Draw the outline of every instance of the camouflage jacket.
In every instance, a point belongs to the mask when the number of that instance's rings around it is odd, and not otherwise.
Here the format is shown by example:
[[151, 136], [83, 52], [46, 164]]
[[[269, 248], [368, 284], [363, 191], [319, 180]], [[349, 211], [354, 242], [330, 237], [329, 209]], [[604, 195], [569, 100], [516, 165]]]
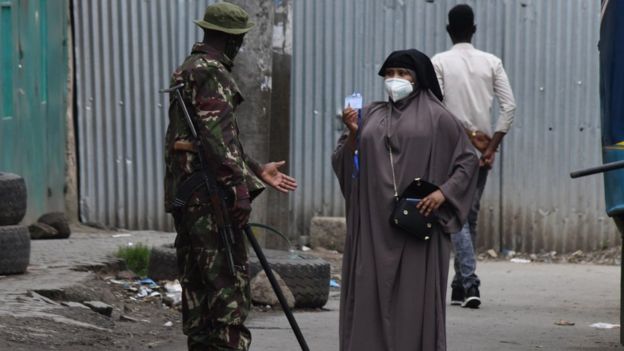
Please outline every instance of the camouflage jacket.
[[[171, 76], [171, 87], [183, 82], [182, 96], [194, 122], [205, 153], [205, 159], [212, 174], [216, 179], [218, 184], [235, 195], [236, 199], [254, 198], [265, 188], [257, 175], [260, 171], [260, 165], [245, 153], [239, 140], [239, 131], [235, 113], [237, 107], [243, 100], [238, 88], [230, 72], [232, 64], [228, 58], [215, 52], [204, 43], [196, 43], [185, 61]], [[179, 148], [180, 144], [195, 145], [182, 110], [172, 93], [170, 97], [169, 122], [165, 143], [165, 210], [170, 213], [178, 186], [190, 175], [200, 170], [197, 148]]]

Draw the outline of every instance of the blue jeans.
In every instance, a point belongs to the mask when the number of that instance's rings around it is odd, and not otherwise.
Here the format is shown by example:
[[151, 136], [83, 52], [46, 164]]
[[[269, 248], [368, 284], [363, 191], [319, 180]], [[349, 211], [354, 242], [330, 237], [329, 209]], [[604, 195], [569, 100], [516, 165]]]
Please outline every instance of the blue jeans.
[[478, 173], [477, 187], [467, 221], [459, 232], [451, 235], [453, 246], [455, 253], [454, 265], [455, 273], [451, 286], [453, 288], [461, 288], [468, 289], [473, 286], [478, 288], [481, 282], [476, 274], [476, 256], [475, 251], [477, 231], [477, 223], [480, 206], [480, 200], [484, 190], [489, 170], [484, 167], [480, 167]]

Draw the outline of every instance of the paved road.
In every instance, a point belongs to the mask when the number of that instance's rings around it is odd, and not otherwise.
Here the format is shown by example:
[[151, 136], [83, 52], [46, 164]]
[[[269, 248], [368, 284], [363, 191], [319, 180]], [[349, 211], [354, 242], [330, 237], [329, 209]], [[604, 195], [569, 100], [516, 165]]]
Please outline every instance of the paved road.
[[[448, 349], [461, 351], [536, 350], [599, 350], [624, 349], [618, 345], [619, 330], [599, 330], [588, 327], [591, 323], [600, 322], [619, 323], [619, 267], [607, 266], [560, 264], [517, 264], [505, 262], [480, 262], [479, 272], [483, 282], [482, 291], [484, 306], [478, 310], [469, 310], [448, 306]], [[15, 296], [35, 287], [51, 288], [57, 285], [85, 279], [86, 272], [77, 272], [69, 268], [78, 265], [95, 265], [106, 261], [108, 255], [129, 242], [141, 242], [151, 246], [173, 241], [173, 233], [133, 232], [124, 237], [112, 237], [120, 233], [74, 234], [70, 240], [34, 241], [29, 275], [0, 278], [0, 316], [4, 312], [19, 313], [16, 308], [38, 309], [37, 304], [15, 304]], [[323, 312], [298, 312], [296, 316], [313, 351], [337, 351], [338, 309], [338, 297], [336, 291]], [[280, 350], [285, 351], [297, 350], [298, 346], [285, 318], [279, 313], [256, 313], [249, 320], [254, 337], [252, 351]], [[155, 350], [168, 351], [185, 350], [184, 339], [179, 330], [171, 330], [177, 336], [173, 344], [158, 346]], [[575, 322], [574, 326], [564, 327], [553, 325], [560, 319]]]
[[[448, 305], [448, 349], [452, 351], [549, 350], [622, 350], [618, 343], [620, 330], [599, 330], [588, 326], [594, 322], [619, 323], [619, 267], [611, 266], [548, 264], [517, 264], [505, 262], [480, 262], [479, 270], [483, 283], [482, 292], [484, 304], [480, 310], [468, 310]], [[285, 318], [277, 313], [254, 314], [250, 322], [254, 339], [251, 351], [266, 351], [273, 350], [286, 351], [297, 350], [298, 346]], [[311, 349], [315, 351], [337, 351], [338, 302], [335, 296], [327, 306], [328, 311], [296, 313], [296, 317], [303, 328]], [[155, 350], [186, 350], [181, 334], [177, 343], [162, 346]], [[573, 322], [574, 326], [563, 327], [553, 324], [562, 319]]]

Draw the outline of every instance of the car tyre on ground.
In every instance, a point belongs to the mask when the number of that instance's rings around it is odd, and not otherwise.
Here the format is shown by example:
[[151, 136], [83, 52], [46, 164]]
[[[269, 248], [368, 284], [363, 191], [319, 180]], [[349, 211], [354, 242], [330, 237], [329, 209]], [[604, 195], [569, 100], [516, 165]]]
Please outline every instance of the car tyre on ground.
[[30, 234], [26, 226], [2, 226], [0, 229], [0, 275], [16, 274], [25, 273], [30, 261], [31, 245]]
[[[263, 250], [273, 270], [280, 275], [295, 297], [295, 306], [299, 308], [321, 308], [327, 303], [329, 296], [330, 264], [320, 258], [298, 251], [293, 252], [273, 250]], [[178, 278], [176, 252], [172, 244], [152, 248], [148, 268], [148, 276], [155, 280], [173, 280]], [[253, 252], [249, 258], [249, 265], [250, 279], [260, 272], [262, 268], [257, 258]]]
[[[327, 303], [329, 296], [329, 291], [331, 274], [330, 269], [330, 264], [323, 259], [298, 251], [290, 251], [263, 250], [272, 269], [280, 275], [295, 297], [295, 306], [298, 308], [321, 308]], [[255, 255], [250, 255], [249, 261], [250, 277], [253, 277], [262, 270], [262, 266]]]
[[43, 215], [38, 219], [37, 223], [42, 223], [49, 226], [53, 228], [57, 231], [56, 235], [49, 238], [56, 239], [65, 239], [70, 237], [71, 231], [68, 220], [64, 213], [60, 212], [51, 212]]
[[0, 226], [18, 225], [25, 216], [27, 205], [27, 194], [26, 185], [24, 179], [18, 175], [10, 173], [6, 173], [0, 172]]

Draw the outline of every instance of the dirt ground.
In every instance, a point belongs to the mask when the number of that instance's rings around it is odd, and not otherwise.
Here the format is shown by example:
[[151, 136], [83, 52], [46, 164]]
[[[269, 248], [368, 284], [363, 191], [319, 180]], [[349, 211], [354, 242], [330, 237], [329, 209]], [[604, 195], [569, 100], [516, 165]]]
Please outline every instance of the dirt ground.
[[[163, 305], [160, 297], [139, 301], [131, 299], [134, 294], [115, 284], [105, 282], [102, 276], [96, 276], [90, 285], [97, 285], [101, 296], [109, 296], [104, 300], [114, 308], [110, 318], [86, 308], [51, 305], [50, 309], [25, 317], [0, 316], [0, 349], [17, 351], [54, 350], [83, 351], [98, 350], [144, 350], [171, 340], [175, 328], [181, 329], [181, 315], [178, 310]], [[166, 322], [171, 322], [171, 326], [165, 326]]]
[[[179, 305], [172, 308], [164, 304], [162, 298], [158, 296], [136, 299], [137, 292], [129, 290], [122, 285], [115, 282], [118, 272], [109, 271], [96, 273], [91, 280], [83, 283], [78, 289], [65, 290], [61, 295], [56, 291], [38, 291], [51, 308], [17, 316], [0, 315], [0, 350], [23, 351], [57, 350], [70, 351], [147, 350], [178, 342], [183, 338]], [[108, 317], [83, 307], [69, 307], [61, 305], [62, 301], [80, 301], [87, 298], [99, 300], [113, 306], [112, 316]], [[323, 250], [310, 252], [331, 262], [333, 278], [339, 281], [341, 254], [332, 251]], [[252, 313], [256, 315], [274, 312], [262, 307], [254, 307]], [[17, 303], [30, 303], [29, 298], [18, 294], [15, 298]]]

